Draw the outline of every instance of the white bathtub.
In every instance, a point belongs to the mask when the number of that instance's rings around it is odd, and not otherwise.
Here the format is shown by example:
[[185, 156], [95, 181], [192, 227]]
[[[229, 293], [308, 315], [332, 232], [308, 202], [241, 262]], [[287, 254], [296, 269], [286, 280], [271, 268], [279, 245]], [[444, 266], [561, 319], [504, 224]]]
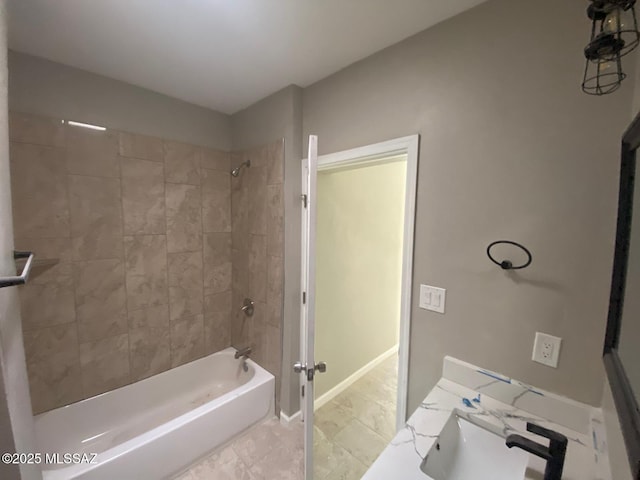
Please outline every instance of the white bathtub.
[[94, 464], [56, 465], [42, 464], [44, 480], [90, 479], [95, 480], [148, 480], [169, 478], [196, 460], [258, 421], [274, 413], [274, 376], [252, 361], [248, 361], [249, 371], [243, 372], [241, 361], [234, 359], [234, 348], [222, 351], [116, 390], [38, 415], [35, 419], [36, 436], [43, 463], [47, 453], [69, 454], [97, 453]]

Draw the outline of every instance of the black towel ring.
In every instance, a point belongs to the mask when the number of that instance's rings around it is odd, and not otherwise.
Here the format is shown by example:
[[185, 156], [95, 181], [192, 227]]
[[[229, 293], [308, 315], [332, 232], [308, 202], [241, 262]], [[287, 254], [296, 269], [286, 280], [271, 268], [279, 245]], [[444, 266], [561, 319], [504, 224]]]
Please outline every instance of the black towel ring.
[[[491, 261], [496, 264], [500, 266], [502, 269], [507, 270], [524, 269], [532, 263], [532, 254], [527, 248], [522, 245], [512, 241], [504, 240], [500, 240], [491, 243], [487, 248], [487, 254]], [[524, 264], [518, 266], [514, 266], [510, 260], [504, 260], [501, 262], [499, 262], [493, 258], [490, 252], [492, 247], [498, 244], [508, 244], [516, 246], [523, 250], [526, 254], [528, 258]]]

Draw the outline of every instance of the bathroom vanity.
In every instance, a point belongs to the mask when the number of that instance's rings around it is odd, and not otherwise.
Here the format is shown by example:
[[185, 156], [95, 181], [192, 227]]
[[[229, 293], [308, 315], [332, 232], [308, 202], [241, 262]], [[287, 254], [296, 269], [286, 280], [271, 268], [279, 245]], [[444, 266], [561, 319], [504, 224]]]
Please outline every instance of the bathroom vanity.
[[441, 379], [363, 477], [364, 480], [386, 480], [399, 477], [405, 480], [458, 480], [472, 478], [476, 480], [543, 480], [547, 461], [517, 447], [509, 448], [505, 444], [508, 436], [518, 434], [544, 446], [549, 446], [549, 439], [527, 432], [527, 422], [563, 435], [568, 439], [562, 480], [610, 480], [610, 472], [601, 410], [530, 386], [497, 373], [483, 369], [450, 357], [445, 357]]

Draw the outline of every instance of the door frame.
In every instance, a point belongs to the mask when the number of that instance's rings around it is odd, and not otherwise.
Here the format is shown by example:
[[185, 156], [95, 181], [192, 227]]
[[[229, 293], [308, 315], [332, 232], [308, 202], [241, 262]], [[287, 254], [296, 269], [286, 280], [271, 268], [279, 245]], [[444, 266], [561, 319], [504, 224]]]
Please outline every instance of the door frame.
[[[345, 167], [374, 165], [394, 156], [407, 155], [405, 192], [402, 268], [401, 283], [401, 304], [398, 361], [398, 385], [396, 409], [396, 430], [402, 429], [407, 419], [408, 375], [411, 309], [413, 285], [413, 263], [417, 177], [420, 135], [416, 134], [329, 154], [318, 156], [318, 171]], [[306, 331], [305, 318], [301, 315], [301, 337], [300, 348], [301, 353], [306, 351], [306, 343], [304, 333]], [[302, 214], [302, 236], [303, 253], [306, 241], [307, 223], [304, 208]], [[302, 263], [301, 288], [304, 292], [305, 278], [307, 270], [307, 260], [303, 254]], [[308, 159], [303, 159], [302, 194], [306, 196], [306, 177], [304, 165]]]

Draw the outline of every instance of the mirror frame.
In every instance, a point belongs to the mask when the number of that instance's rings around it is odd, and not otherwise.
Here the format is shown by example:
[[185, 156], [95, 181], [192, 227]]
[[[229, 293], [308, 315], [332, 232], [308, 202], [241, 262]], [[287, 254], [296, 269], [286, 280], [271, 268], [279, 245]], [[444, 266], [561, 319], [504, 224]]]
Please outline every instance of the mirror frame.
[[[620, 180], [616, 239], [608, 318], [603, 356], [603, 360], [612, 392], [622, 431], [633, 476], [635, 480], [640, 480], [640, 409], [618, 353], [629, 251], [636, 168], [636, 152], [640, 145], [640, 113], [633, 121], [622, 138]], [[640, 228], [639, 224], [634, 228]]]

